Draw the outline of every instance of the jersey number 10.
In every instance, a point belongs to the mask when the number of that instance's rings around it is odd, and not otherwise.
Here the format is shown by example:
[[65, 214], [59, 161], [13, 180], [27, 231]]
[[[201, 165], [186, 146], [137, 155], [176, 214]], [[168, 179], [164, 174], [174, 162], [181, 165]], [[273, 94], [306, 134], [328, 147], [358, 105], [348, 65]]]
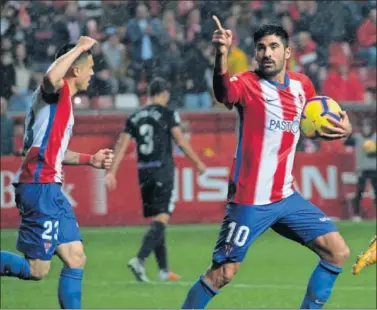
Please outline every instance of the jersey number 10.
[[226, 238], [226, 243], [234, 242], [232, 243], [239, 247], [244, 246], [246, 242], [250, 231], [248, 227], [243, 225], [239, 226], [236, 230], [237, 223], [233, 221], [228, 224], [229, 231]]

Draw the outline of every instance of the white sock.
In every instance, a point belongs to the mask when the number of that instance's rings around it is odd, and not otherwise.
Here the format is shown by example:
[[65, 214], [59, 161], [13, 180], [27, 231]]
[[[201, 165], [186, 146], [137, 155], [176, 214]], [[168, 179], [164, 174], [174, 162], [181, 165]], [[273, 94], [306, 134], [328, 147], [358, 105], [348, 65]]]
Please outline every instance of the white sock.
[[168, 278], [169, 272], [168, 272], [164, 270], [161, 270], [160, 269], [159, 274], [160, 279], [165, 280]]

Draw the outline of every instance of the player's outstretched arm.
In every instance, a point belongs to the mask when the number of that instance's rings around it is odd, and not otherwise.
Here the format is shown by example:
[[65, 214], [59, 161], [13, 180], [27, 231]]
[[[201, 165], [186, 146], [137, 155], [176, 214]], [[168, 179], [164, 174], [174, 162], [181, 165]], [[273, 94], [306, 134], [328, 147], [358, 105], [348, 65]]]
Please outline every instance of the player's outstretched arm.
[[205, 164], [201, 161], [199, 157], [196, 153], [192, 148], [188, 141], [185, 138], [180, 127], [176, 126], [171, 129], [171, 131], [172, 135], [177, 145], [181, 148], [184, 153], [196, 166], [199, 171], [200, 174], [204, 173], [206, 169], [206, 168]]
[[223, 28], [219, 20], [216, 16], [213, 16], [213, 19], [216, 25], [216, 29], [213, 35], [212, 42], [215, 47], [216, 53], [214, 70], [213, 77], [213, 89], [215, 97], [217, 101], [224, 104], [228, 109], [232, 109], [233, 104], [239, 102], [241, 98], [241, 84], [235, 77], [231, 79], [228, 72], [228, 68], [227, 61], [229, 52], [232, 42], [232, 32]]
[[120, 164], [128, 147], [131, 140], [131, 135], [127, 133], [123, 132], [119, 135], [115, 148], [115, 150], [113, 162], [107, 173], [105, 180], [106, 187], [110, 190], [115, 189], [116, 185], [116, 179], [115, 177]]
[[108, 169], [111, 167], [114, 156], [112, 150], [108, 149], [100, 149], [96, 154], [92, 155], [81, 153], [79, 153], [68, 150], [65, 153], [63, 163], [65, 165], [88, 165], [98, 169]]
[[97, 41], [89, 37], [81, 36], [75, 48], [74, 48], [54, 61], [46, 73], [43, 80], [43, 90], [47, 93], [53, 93], [60, 89], [63, 85], [63, 79], [69, 69], [76, 59], [84, 52], [89, 50]]

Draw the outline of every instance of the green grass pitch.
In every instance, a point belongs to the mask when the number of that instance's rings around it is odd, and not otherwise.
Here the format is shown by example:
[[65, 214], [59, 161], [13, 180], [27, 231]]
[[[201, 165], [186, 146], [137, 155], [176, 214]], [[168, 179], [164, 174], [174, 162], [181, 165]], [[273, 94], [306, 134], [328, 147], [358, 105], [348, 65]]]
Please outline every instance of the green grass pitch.
[[[126, 267], [127, 260], [135, 255], [146, 227], [88, 228], [82, 228], [88, 258], [83, 285], [83, 308], [180, 308], [182, 303], [191, 284], [209, 265], [212, 251], [220, 225], [171, 225], [167, 232], [170, 268], [182, 276], [179, 282], [144, 284], [137, 283]], [[298, 308], [304, 295], [308, 279], [318, 260], [309, 250], [272, 232], [268, 231], [257, 240], [249, 250], [248, 255], [235, 278], [210, 304], [208, 308]], [[376, 266], [369, 267], [356, 276], [351, 275], [351, 266], [358, 254], [365, 249], [376, 230], [375, 222], [354, 223], [341, 222], [337, 225], [351, 248], [351, 258], [337, 282], [326, 308], [376, 308]], [[1, 308], [59, 308], [56, 293], [61, 263], [56, 257], [53, 262], [51, 271], [47, 278], [39, 282], [25, 281], [9, 278], [1, 278]], [[1, 235], [1, 249], [15, 251], [16, 230], [2, 230]], [[157, 282], [157, 269], [153, 254], [147, 261], [148, 276]]]

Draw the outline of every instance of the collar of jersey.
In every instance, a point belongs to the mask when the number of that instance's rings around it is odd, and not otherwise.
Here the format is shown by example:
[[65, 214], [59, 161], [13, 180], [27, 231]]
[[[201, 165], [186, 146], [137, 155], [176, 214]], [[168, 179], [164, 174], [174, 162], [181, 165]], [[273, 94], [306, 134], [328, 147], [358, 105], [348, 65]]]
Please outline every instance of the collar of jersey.
[[287, 73], [285, 73], [284, 83], [282, 84], [272, 80], [267, 80], [268, 82], [278, 88], [284, 89], [290, 86], [289, 85], [290, 80]]

